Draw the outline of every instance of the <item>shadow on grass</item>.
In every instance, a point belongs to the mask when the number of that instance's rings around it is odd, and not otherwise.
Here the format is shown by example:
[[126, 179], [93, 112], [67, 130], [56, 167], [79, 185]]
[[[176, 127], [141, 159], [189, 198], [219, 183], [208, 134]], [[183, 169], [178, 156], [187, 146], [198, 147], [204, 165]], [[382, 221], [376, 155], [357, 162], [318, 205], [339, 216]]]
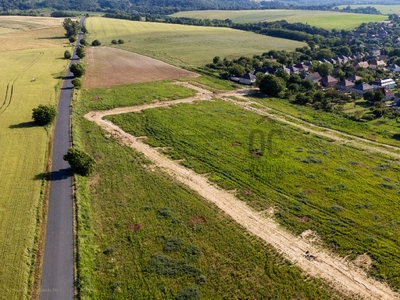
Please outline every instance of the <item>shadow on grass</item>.
[[397, 134], [393, 134], [392, 137], [392, 138], [397, 140], [400, 141], [400, 133], [395, 133]]
[[33, 121], [28, 121], [30, 122], [24, 122], [16, 124], [13, 124], [9, 126], [9, 128], [14, 129], [26, 128], [30, 128], [40, 126], [38, 125]]
[[40, 38], [37, 39], [41, 40], [51, 40], [58, 39], [56, 40], [60, 39], [64, 39], [67, 40], [67, 37], [63, 36], [55, 36], [54, 37], [50, 37]]
[[372, 107], [372, 104], [366, 101], [357, 101], [355, 102], [356, 106], [364, 108], [368, 108]]
[[55, 181], [67, 179], [70, 177], [72, 177], [73, 174], [70, 168], [66, 168], [68, 169], [61, 169], [57, 171], [47, 172], [49, 173], [44, 172], [36, 175], [35, 177], [34, 175], [34, 180], [44, 180]]

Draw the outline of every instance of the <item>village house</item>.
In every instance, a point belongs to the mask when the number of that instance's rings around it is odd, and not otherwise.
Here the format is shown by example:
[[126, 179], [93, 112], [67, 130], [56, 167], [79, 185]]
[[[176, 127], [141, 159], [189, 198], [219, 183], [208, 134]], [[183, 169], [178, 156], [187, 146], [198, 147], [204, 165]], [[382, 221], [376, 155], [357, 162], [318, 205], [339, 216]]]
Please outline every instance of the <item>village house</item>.
[[379, 88], [379, 91], [381, 91], [383, 95], [382, 101], [387, 101], [394, 100], [395, 98], [395, 93], [389, 89], [385, 88]]
[[255, 83], [256, 79], [256, 76], [254, 74], [250, 73], [246, 73], [246, 74], [240, 77], [239, 78], [239, 83], [243, 84], [250, 85], [254, 83]]
[[396, 86], [396, 82], [392, 79], [390, 78], [388, 79], [379, 79], [373, 82], [372, 85], [375, 88], [388, 88], [386, 89], [394, 88]]
[[369, 63], [365, 61], [360, 61], [362, 62], [357, 62], [353, 64], [355, 68], [356, 66], [356, 68], [358, 67], [363, 68], [367, 68], [369, 67]]
[[382, 60], [372, 59], [369, 63], [369, 67], [373, 69], [375, 69], [381, 67], [381, 68], [386, 67], [386, 63]]
[[306, 74], [305, 79], [307, 79], [313, 81], [314, 83], [318, 83], [321, 79], [322, 78], [321, 75], [317, 72], [312, 72], [314, 73], [310, 73]]
[[355, 85], [355, 83], [346, 79], [339, 82], [335, 85], [335, 88], [343, 92], [351, 92], [351, 90]]
[[397, 65], [397, 64], [393, 64], [389, 66], [388, 69], [389, 70], [393, 72], [398, 73], [400, 72], [400, 66]]
[[348, 81], [355, 82], [363, 79], [362, 78], [362, 77], [355, 75], [351, 75], [353, 76], [349, 76], [347, 79]]
[[303, 63], [298, 63], [293, 66], [294, 68], [298, 69], [299, 72], [303, 72], [308, 71], [309, 67]]
[[360, 83], [351, 88], [351, 92], [353, 92], [359, 95], [359, 96], [363, 96], [366, 91], [372, 91], [374, 88], [370, 85], [367, 83]]
[[323, 87], [335, 87], [336, 83], [337, 85], [338, 80], [335, 78], [331, 76], [326, 76], [321, 78], [320, 82]]

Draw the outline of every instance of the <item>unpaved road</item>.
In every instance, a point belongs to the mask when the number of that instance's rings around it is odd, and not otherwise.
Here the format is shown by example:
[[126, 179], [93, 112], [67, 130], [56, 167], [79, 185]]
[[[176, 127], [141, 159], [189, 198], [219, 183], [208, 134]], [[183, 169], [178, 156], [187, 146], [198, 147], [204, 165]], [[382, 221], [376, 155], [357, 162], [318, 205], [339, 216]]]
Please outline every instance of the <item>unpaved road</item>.
[[[324, 279], [332, 284], [337, 289], [357, 298], [372, 299], [400, 299], [400, 295], [396, 294], [385, 284], [367, 277], [367, 274], [353, 263], [313, 244], [310, 240], [292, 235], [280, 227], [273, 219], [266, 217], [252, 209], [229, 192], [221, 189], [210, 183], [205, 177], [185, 168], [177, 162], [169, 159], [155, 149], [144, 143], [140, 139], [125, 132], [114, 124], [102, 118], [107, 115], [118, 114], [130, 112], [138, 112], [147, 109], [166, 106], [179, 103], [188, 103], [198, 100], [210, 100], [216, 97], [229, 96], [234, 94], [216, 95], [204, 90], [183, 84], [200, 92], [194, 97], [175, 101], [161, 102], [145, 105], [104, 111], [90, 112], [84, 117], [94, 122], [108, 132], [118, 141], [142, 153], [163, 171], [171, 175], [174, 179], [184, 184], [196, 192], [205, 199], [213, 203], [248, 231], [275, 247], [282, 255], [301, 268], [310, 275]], [[305, 258], [305, 250], [318, 257], [314, 260], [309, 260]], [[376, 150], [380, 152], [380, 148], [372, 146], [370, 150]], [[339, 138], [332, 132], [332, 138]], [[274, 115], [275, 119], [281, 118]], [[298, 127], [298, 123], [292, 125]], [[315, 134], [321, 134], [317, 130]], [[308, 127], [304, 130], [310, 131]]]

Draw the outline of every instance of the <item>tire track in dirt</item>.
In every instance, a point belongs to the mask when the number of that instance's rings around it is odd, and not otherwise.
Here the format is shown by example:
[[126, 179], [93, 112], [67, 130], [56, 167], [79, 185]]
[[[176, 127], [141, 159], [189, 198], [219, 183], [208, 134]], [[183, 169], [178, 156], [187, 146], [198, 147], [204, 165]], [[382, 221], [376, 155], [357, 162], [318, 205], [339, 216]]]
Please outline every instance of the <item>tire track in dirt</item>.
[[14, 91], [14, 85], [17, 81], [21, 74], [22, 74], [29, 69], [34, 65], [41, 59], [44, 54], [44, 52], [40, 52], [38, 56], [29, 64], [21, 70], [18, 74], [14, 75], [14, 76], [7, 85], [6, 90], [5, 97], [3, 103], [0, 107], [0, 114], [4, 113], [10, 105], [11, 105]]
[[[212, 184], [203, 176], [198, 174], [161, 154], [158, 150], [142, 142], [142, 140], [127, 133], [111, 122], [103, 119], [104, 116], [132, 112], [139, 112], [146, 109], [169, 106], [180, 103], [191, 103], [198, 100], [211, 100], [219, 96], [206, 90], [183, 83], [176, 83], [197, 90], [198, 94], [193, 97], [179, 100], [160, 102], [138, 106], [114, 109], [107, 111], [97, 111], [86, 113], [85, 118], [96, 123], [119, 142], [132, 148], [142, 153], [158, 167], [176, 180], [182, 183], [198, 193], [202, 197], [215, 205], [251, 233], [275, 247], [281, 254], [310, 275], [324, 279], [337, 289], [356, 298], [375, 299], [400, 299], [400, 295], [394, 292], [385, 284], [368, 277], [364, 271], [351, 262], [315, 245], [309, 240], [291, 235], [270, 218], [265, 217], [238, 199], [231, 193], [221, 189]], [[315, 259], [305, 258], [305, 250], [315, 255]], [[229, 92], [225, 97], [234, 95]]]

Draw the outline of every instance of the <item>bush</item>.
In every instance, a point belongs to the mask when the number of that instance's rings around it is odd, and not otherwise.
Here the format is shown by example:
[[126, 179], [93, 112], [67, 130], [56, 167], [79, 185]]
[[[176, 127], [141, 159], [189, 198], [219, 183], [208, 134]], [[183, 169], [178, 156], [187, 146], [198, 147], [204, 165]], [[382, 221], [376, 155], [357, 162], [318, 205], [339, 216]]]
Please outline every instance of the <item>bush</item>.
[[178, 293], [176, 297], [177, 300], [200, 300], [200, 294], [197, 287], [188, 287], [181, 289]]
[[84, 46], [87, 46], [88, 43], [87, 43], [86, 39], [82, 38], [80, 41], [80, 44]]
[[93, 41], [91, 45], [94, 46], [100, 46], [101, 44], [101, 42], [100, 41], [96, 39], [96, 40]]
[[63, 159], [69, 163], [73, 172], [83, 176], [87, 176], [91, 174], [94, 169], [94, 165], [95, 161], [91, 156], [84, 151], [80, 149], [72, 147], [70, 149], [69, 147], [67, 154], [63, 156]]
[[172, 216], [172, 212], [169, 208], [165, 207], [158, 209], [158, 212], [157, 210], [158, 215], [159, 215], [164, 218], [170, 218]]
[[182, 241], [178, 238], [175, 237], [167, 240], [166, 241], [163, 247], [163, 251], [168, 252], [178, 251], [181, 247], [182, 245]]
[[118, 43], [117, 40], [114, 39], [110, 42], [113, 44], [117, 44]]
[[82, 77], [85, 73], [85, 68], [84, 64], [80, 63], [76, 63], [71, 65], [70, 70], [76, 78], [77, 77]]
[[55, 106], [49, 105], [39, 105], [38, 107], [33, 109], [32, 112], [32, 117], [35, 123], [41, 126], [43, 126], [52, 123], [56, 116], [57, 112], [57, 110]]
[[82, 85], [82, 83], [81, 79], [77, 78], [75, 78], [71, 81], [74, 87], [74, 89], [79, 89], [77, 90], [81, 89]]
[[70, 51], [69, 50], [65, 50], [64, 54], [64, 58], [66, 59], [70, 59], [72, 56]]
[[199, 248], [193, 245], [188, 245], [185, 250], [185, 255], [189, 260], [194, 261], [198, 260], [198, 259], [200, 256], [201, 252]]
[[118, 40], [118, 44], [124, 44], [124, 40], [120, 39]]
[[71, 36], [70, 38], [69, 36], [69, 41], [70, 43], [74, 43], [76, 41], [76, 37], [75, 36]]
[[80, 45], [76, 50], [76, 55], [81, 59], [85, 57], [85, 47], [82, 45]]

